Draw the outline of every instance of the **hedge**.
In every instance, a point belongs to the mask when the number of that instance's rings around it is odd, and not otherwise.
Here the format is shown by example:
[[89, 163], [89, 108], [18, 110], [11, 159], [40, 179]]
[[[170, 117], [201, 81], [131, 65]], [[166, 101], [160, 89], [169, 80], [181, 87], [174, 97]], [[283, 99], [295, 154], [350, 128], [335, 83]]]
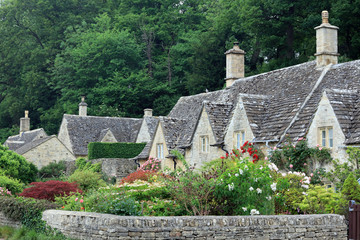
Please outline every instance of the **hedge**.
[[146, 144], [147, 143], [112, 143], [92, 142], [94, 143], [89, 143], [88, 148], [88, 158], [89, 160], [93, 159], [106, 158], [133, 158], [140, 154], [141, 152], [144, 148]]

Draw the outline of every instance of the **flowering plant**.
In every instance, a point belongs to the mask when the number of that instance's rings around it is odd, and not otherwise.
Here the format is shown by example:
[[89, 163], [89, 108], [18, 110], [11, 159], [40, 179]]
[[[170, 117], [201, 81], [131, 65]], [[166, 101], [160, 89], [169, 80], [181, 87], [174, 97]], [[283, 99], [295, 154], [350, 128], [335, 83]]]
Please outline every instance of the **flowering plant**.
[[0, 187], [0, 196], [11, 196], [12, 195], [10, 191], [4, 187]]

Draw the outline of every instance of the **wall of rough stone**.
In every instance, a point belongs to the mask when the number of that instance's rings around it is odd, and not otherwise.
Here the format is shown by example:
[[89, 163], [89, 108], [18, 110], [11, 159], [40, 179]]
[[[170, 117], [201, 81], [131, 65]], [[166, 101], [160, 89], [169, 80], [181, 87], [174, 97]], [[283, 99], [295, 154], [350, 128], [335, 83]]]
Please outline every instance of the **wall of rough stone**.
[[136, 170], [137, 166], [134, 160], [135, 159], [130, 159], [110, 158], [103, 158], [99, 159], [96, 159], [92, 160], [92, 163], [102, 162], [102, 171], [107, 175], [110, 177], [114, 176], [118, 179], [125, 177]]
[[14, 221], [8, 218], [0, 211], [0, 226], [7, 226], [16, 227], [20, 227], [21, 223], [16, 221]]
[[316, 239], [347, 239], [347, 228], [343, 216], [331, 214], [323, 215], [285, 215], [263, 216], [193, 216], [171, 217], [134, 217], [82, 212], [76, 212], [53, 210], [46, 210], [43, 215], [43, 219], [50, 226], [59, 230], [65, 235], [73, 238], [84, 239], [260, 239], [301, 239], [305, 240]]
[[52, 162], [58, 162], [62, 160], [68, 161], [72, 161], [76, 159], [75, 157], [62, 142], [61, 143], [57, 137], [52, 137], [52, 138], [23, 154], [24, 157], [29, 161], [36, 165], [38, 169], [40, 169], [45, 166], [46, 166]]
[[[169, 154], [164, 135], [164, 132], [161, 123], [160, 123], [158, 127], [154, 136], [153, 142], [150, 151], [149, 156], [157, 158], [157, 144], [163, 144], [163, 150], [164, 158], [162, 159], [161, 160], [161, 167], [162, 169], [167, 168], [173, 169], [173, 162], [171, 159], [165, 158]], [[143, 162], [139, 163], [142, 164]]]

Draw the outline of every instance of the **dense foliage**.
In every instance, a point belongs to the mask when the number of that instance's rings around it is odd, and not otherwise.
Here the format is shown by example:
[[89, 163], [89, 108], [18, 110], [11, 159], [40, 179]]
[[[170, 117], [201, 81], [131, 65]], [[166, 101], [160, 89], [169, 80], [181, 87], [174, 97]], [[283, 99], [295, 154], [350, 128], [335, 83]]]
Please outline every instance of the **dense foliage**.
[[144, 148], [146, 144], [147, 143], [115, 143], [97, 142], [93, 142], [88, 144], [88, 157], [90, 160], [92, 159], [107, 158], [133, 158], [140, 154], [141, 152]]
[[37, 178], [36, 177], [38, 171], [35, 165], [29, 162], [22, 156], [12, 151], [8, 150], [8, 148], [3, 146], [4, 145], [0, 145], [0, 175], [5, 175], [12, 178], [17, 179], [24, 183], [28, 183], [33, 181]]
[[0, 141], [4, 141], [7, 136], [17, 132], [18, 120], [23, 114], [24, 109], [29, 109], [33, 127], [42, 126], [50, 134], [57, 133], [63, 113], [73, 114], [77, 112], [79, 96], [85, 94], [89, 105], [89, 115], [97, 115], [141, 117], [144, 108], [154, 108], [154, 115], [166, 115], [180, 96], [223, 88], [225, 73], [225, 58], [223, 53], [237, 40], [246, 52], [246, 74], [249, 75], [311, 60], [315, 51], [315, 34], [314, 27], [321, 24], [320, 12], [325, 9], [330, 12], [330, 22], [340, 28], [339, 41], [340, 61], [358, 59], [360, 55], [359, 21], [360, 17], [359, 0], [302, 1], [235, 0], [231, 1], [191, 0], [184, 1], [172, 0], [129, 1], [109, 0], [105, 1], [49, 0], [38, 1], [34, 0], [5, 0], [1, 2], [0, 13]]

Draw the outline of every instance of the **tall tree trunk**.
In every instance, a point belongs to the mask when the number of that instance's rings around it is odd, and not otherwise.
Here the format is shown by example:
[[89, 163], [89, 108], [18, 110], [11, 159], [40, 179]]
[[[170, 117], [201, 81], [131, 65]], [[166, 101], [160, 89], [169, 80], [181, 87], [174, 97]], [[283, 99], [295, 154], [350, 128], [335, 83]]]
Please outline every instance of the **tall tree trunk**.
[[143, 40], [146, 44], [146, 49], [144, 50], [146, 54], [148, 61], [148, 74], [150, 78], [153, 78], [153, 74], [152, 55], [152, 50], [155, 38], [155, 35], [153, 31], [144, 27], [142, 27], [142, 38]]

